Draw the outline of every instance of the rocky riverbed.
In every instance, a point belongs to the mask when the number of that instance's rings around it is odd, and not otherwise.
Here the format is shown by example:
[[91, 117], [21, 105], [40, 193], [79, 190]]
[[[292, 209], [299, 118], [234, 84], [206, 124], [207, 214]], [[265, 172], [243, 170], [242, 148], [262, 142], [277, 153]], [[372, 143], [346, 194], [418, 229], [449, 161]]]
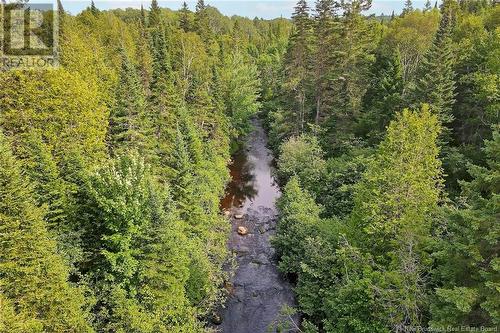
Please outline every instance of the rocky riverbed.
[[236, 257], [237, 266], [232, 279], [225, 285], [229, 293], [226, 305], [221, 312], [222, 323], [216, 329], [224, 333], [260, 333], [272, 331], [281, 309], [285, 305], [293, 306], [295, 302], [291, 285], [278, 272], [275, 252], [271, 245], [270, 240], [276, 229], [276, 215], [275, 200], [281, 195], [274, 179], [272, 165], [273, 157], [267, 146], [267, 136], [259, 120], [253, 120], [254, 129], [248, 137], [242, 150], [235, 156], [231, 169], [232, 181], [228, 187], [227, 195], [222, 202], [223, 208], [231, 215], [232, 230], [228, 245], [229, 249]]

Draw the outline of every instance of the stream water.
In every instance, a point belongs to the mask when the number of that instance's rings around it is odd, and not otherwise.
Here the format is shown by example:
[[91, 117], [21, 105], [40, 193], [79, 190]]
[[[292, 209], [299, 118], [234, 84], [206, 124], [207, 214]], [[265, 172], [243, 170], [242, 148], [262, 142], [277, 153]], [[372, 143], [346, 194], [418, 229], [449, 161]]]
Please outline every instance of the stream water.
[[[243, 147], [233, 158], [233, 162], [230, 168], [232, 180], [228, 186], [226, 197], [221, 201], [222, 208], [231, 214], [232, 231], [228, 244], [229, 249], [236, 255], [237, 268], [231, 282], [226, 286], [230, 293], [225, 308], [221, 311], [222, 322], [218, 329], [221, 333], [258, 333], [269, 332], [268, 328], [273, 326], [283, 305], [293, 306], [295, 302], [291, 285], [278, 272], [274, 250], [270, 243], [270, 238], [275, 233], [276, 225], [276, 215], [275, 200], [281, 195], [272, 173], [273, 155], [267, 147], [267, 137], [260, 121], [256, 118], [253, 122], [253, 130], [248, 136]], [[248, 234], [244, 235], [237, 234], [238, 227], [244, 227], [248, 230]]]

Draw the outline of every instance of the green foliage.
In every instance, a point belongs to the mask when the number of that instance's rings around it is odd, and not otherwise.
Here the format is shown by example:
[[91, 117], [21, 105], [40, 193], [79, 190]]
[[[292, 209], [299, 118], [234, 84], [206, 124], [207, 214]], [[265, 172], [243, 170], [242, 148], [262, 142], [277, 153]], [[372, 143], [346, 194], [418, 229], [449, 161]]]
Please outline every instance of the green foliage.
[[[76, 16], [65, 13], [60, 2], [60, 68], [48, 71], [12, 71], [0, 73], [0, 128], [5, 135], [0, 138], [0, 332], [206, 332], [204, 319], [225, 300], [222, 293], [229, 227], [218, 206], [229, 176], [230, 147], [250, 130], [249, 120], [261, 110], [269, 130], [271, 145], [279, 153], [277, 174], [285, 186], [278, 204], [280, 215], [274, 244], [281, 258], [280, 269], [294, 278], [303, 332], [393, 332], [420, 325], [424, 329], [452, 326], [494, 326], [499, 324], [498, 186], [499, 6], [489, 1], [444, 1], [439, 10], [428, 2], [422, 12], [406, 0], [404, 14], [385, 22], [363, 14], [372, 1], [318, 1], [312, 14], [306, 1], [298, 0], [292, 19], [252, 20], [237, 16], [229, 18], [200, 0], [193, 14], [185, 5], [177, 12], [162, 8], [154, 0], [149, 11], [132, 9], [98, 10], [94, 4]], [[294, 312], [286, 310], [284, 329], [297, 324], [287, 320]], [[419, 110], [396, 114], [407, 106]], [[446, 182], [442, 180], [440, 150]], [[441, 127], [439, 147], [435, 144]]]
[[[387, 136], [378, 148], [376, 157], [369, 165], [356, 191], [354, 208], [350, 220], [350, 227], [348, 232], [352, 235], [353, 243], [373, 255], [376, 264], [381, 266], [382, 272], [379, 296], [384, 302], [390, 317], [388, 324], [395, 328], [401, 325], [418, 325], [420, 321], [419, 313], [425, 305], [425, 288], [423, 275], [429, 269], [430, 259], [426, 249], [431, 237], [431, 229], [430, 218], [436, 209], [441, 196], [442, 184], [440, 162], [438, 158], [439, 151], [436, 143], [440, 128], [437, 117], [432, 115], [426, 105], [419, 112], [403, 111], [389, 126]], [[396, 288], [388, 288], [385, 283], [394, 284]], [[397, 309], [404, 309], [403, 314]]]
[[150, 10], [148, 18], [148, 24], [150, 28], [157, 28], [161, 23], [161, 10], [158, 4], [158, 0], [152, 0]]
[[[383, 234], [387, 233], [394, 237], [400, 228], [414, 228], [419, 229], [423, 232], [429, 228], [427, 217], [436, 207], [439, 200], [442, 183], [441, 176], [441, 162], [437, 159], [439, 151], [436, 145], [437, 136], [440, 131], [440, 126], [436, 118], [430, 112], [426, 105], [418, 112], [404, 111], [390, 124], [386, 137], [379, 147], [377, 153], [377, 158], [369, 164], [360, 184], [356, 190], [355, 205], [351, 218], [354, 233], [359, 232], [368, 238], [362, 240], [371, 246], [372, 251], [377, 252], [377, 233]], [[385, 243], [380, 245], [382, 250], [389, 240], [384, 237], [379, 238]]]
[[[441, 122], [446, 125], [453, 121], [452, 108], [455, 101], [455, 74], [453, 68], [454, 65], [453, 46], [451, 38], [451, 33], [456, 20], [455, 15], [456, 5], [454, 0], [444, 1], [442, 7], [441, 16], [438, 29], [432, 45], [421, 64], [421, 72], [416, 87], [416, 100], [421, 103], [429, 103], [432, 111], [439, 116]], [[444, 133], [445, 137], [449, 137], [449, 133]]]
[[321, 204], [324, 208], [323, 215], [327, 217], [335, 216], [342, 218], [350, 214], [354, 205], [354, 194], [356, 185], [361, 178], [366, 167], [368, 156], [372, 150], [360, 149], [354, 149], [350, 152], [335, 158], [331, 158], [326, 161], [326, 171], [322, 178], [315, 195], [317, 202]]
[[146, 146], [146, 138], [144, 138], [144, 133], [146, 129], [145, 118], [145, 102], [142, 84], [137, 74], [136, 69], [130, 61], [124, 51], [122, 51], [123, 56], [119, 80], [116, 90], [116, 106], [111, 110], [110, 117], [110, 122], [108, 132], [108, 143], [112, 152], [119, 152], [134, 148], [143, 150]]
[[381, 55], [377, 58], [377, 62], [374, 65], [374, 70], [370, 84], [363, 101], [366, 111], [360, 118], [358, 126], [360, 135], [367, 138], [368, 143], [377, 144], [382, 140], [386, 127], [393, 118], [395, 111], [400, 109], [403, 103], [402, 98], [403, 90], [404, 86], [403, 81], [403, 72], [399, 50], [387, 57]]
[[[20, 196], [30, 202], [47, 235], [39, 238], [40, 242], [51, 239], [46, 250], [58, 258], [52, 261], [58, 266], [62, 256], [68, 263], [71, 280], [85, 286], [86, 314], [73, 314], [68, 325], [89, 317], [95, 330], [114, 332], [200, 332], [205, 330], [203, 318], [224, 300], [221, 287], [226, 276], [222, 268], [228, 257], [226, 246], [228, 229], [227, 221], [220, 213], [219, 203], [229, 176], [227, 168], [231, 140], [248, 132], [248, 120], [259, 110], [258, 58], [272, 54], [278, 60], [280, 53], [273, 48], [275, 37], [283, 51], [290, 25], [284, 19], [277, 22], [224, 17], [215, 9], [200, 2], [194, 19], [185, 6], [179, 15], [160, 8], [155, 0], [149, 12], [130, 9], [99, 12], [94, 6], [75, 16], [65, 13], [61, 25], [60, 51], [62, 68], [44, 72], [20, 71], [3, 72], [0, 76], [0, 126], [9, 138], [32, 193], [20, 192]], [[64, 331], [47, 326], [43, 311], [35, 318], [31, 309], [17, 304], [24, 300], [5, 291], [2, 284], [2, 331]], [[46, 310], [63, 312], [74, 305], [59, 302]], [[232, 26], [236, 20], [250, 32], [248, 36]], [[17, 280], [16, 289], [31, 288], [28, 281]], [[29, 236], [22, 231], [8, 237], [39, 237], [38, 231]], [[20, 260], [28, 262], [29, 252], [21, 251]], [[71, 300], [77, 303], [82, 300], [79, 294]], [[61, 297], [53, 286], [54, 297]]]
[[[280, 206], [280, 221], [276, 242], [281, 258], [280, 269], [296, 278], [298, 309], [304, 316], [304, 326], [313, 324], [312, 331], [329, 332], [400, 332], [417, 326], [424, 330], [451, 327], [496, 327], [498, 323], [498, 226], [498, 179], [497, 175], [498, 133], [493, 130], [498, 122], [498, 7], [482, 1], [451, 1], [444, 1], [439, 10], [427, 2], [423, 11], [413, 8], [411, 1], [406, 1], [403, 14], [387, 23], [363, 17], [360, 12], [370, 6], [369, 2], [341, 2], [342, 18], [338, 19], [331, 1], [317, 1], [314, 21], [310, 17], [306, 2], [298, 1], [293, 20], [295, 28], [282, 66], [280, 100], [267, 115], [273, 148], [280, 147], [277, 174], [283, 179], [292, 179], [285, 189]], [[297, 208], [297, 202], [313, 207], [322, 206], [320, 214], [289, 214], [291, 207], [297, 212], [307, 212], [307, 207]], [[304, 200], [298, 181], [314, 200]], [[312, 145], [309, 135], [299, 134], [311, 132], [319, 139]], [[412, 105], [417, 111], [396, 112]], [[303, 126], [314, 119], [317, 125]], [[314, 26], [316, 37], [309, 34]]]
[[[121, 156], [90, 177], [86, 190], [87, 202], [81, 214], [86, 219], [82, 222], [89, 227], [83, 239], [89, 257], [84, 265], [90, 270], [90, 277], [98, 281], [95, 292], [102, 301], [96, 309], [104, 330], [153, 332], [157, 328], [163, 331], [170, 329], [175, 330], [195, 324], [188, 317], [192, 310], [187, 302], [185, 291], [185, 284], [189, 276], [187, 247], [183, 246], [187, 240], [183, 232], [183, 226], [176, 214], [176, 210], [167, 190], [154, 183], [149, 171], [143, 160], [133, 153]], [[182, 317], [186, 318], [183, 322], [178, 319]]]
[[13, 306], [11, 302], [2, 295], [4, 294], [0, 294], [0, 332], [5, 333], [39, 333], [43, 332], [43, 326], [39, 321], [35, 319], [31, 319], [25, 314], [20, 313], [16, 313]]
[[235, 51], [224, 60], [224, 69], [221, 73], [221, 81], [224, 88], [223, 97], [226, 108], [226, 112], [230, 118], [234, 132], [235, 137], [243, 136], [249, 132], [249, 119], [256, 114], [260, 107], [258, 100], [260, 92], [260, 83], [257, 72], [257, 67], [253, 64], [244, 61], [243, 55], [239, 52]]
[[499, 234], [497, 219], [499, 212], [499, 168], [500, 136], [497, 129], [493, 135], [493, 140], [485, 142], [484, 150], [487, 157], [487, 166], [483, 167], [469, 164], [469, 172], [473, 178], [470, 182], [462, 182], [464, 206], [458, 209], [449, 207], [444, 213], [443, 220], [439, 223], [440, 237], [436, 250], [437, 266], [433, 273], [433, 278], [437, 287], [436, 296], [431, 307], [432, 319], [431, 325], [438, 327], [451, 324], [470, 325], [482, 325], [491, 326], [498, 325], [499, 312], [498, 293], [499, 262], [498, 253], [495, 249]]
[[11, 136], [15, 136], [15, 149], [24, 143], [20, 136], [32, 130], [38, 130], [57, 162], [62, 160], [67, 151], [80, 151], [87, 161], [93, 161], [104, 157], [105, 148], [104, 141], [107, 125], [107, 115], [106, 108], [101, 104], [97, 95], [81, 77], [64, 69], [58, 69], [45, 72], [25, 72], [15, 71], [3, 73], [0, 77], [0, 84], [3, 88], [0, 94], [0, 123], [5, 133]]
[[[280, 270], [297, 275], [297, 294], [301, 311], [313, 322], [329, 332], [388, 332], [403, 326], [421, 325], [419, 314], [427, 305], [426, 284], [422, 278], [432, 262], [428, 249], [432, 240], [430, 219], [435, 212], [441, 196], [442, 184], [440, 163], [437, 157], [439, 152], [436, 143], [440, 128], [437, 118], [424, 106], [419, 112], [404, 110], [389, 126], [387, 135], [378, 148], [374, 157], [367, 162], [362, 156], [359, 161], [368, 164], [361, 178], [357, 169], [354, 180], [346, 179], [354, 193], [354, 199], [347, 198], [353, 206], [352, 213], [343, 221], [336, 218], [321, 219], [319, 208], [310, 195], [300, 189], [297, 178], [292, 177], [278, 203], [280, 210], [280, 219], [274, 243], [280, 256]], [[342, 172], [346, 161], [334, 159], [328, 161], [332, 171]], [[343, 186], [339, 184], [320, 189], [332, 195]], [[340, 216], [347, 214], [339, 203], [333, 213]]]
[[6, 331], [9, 326], [14, 330], [25, 329], [32, 332], [40, 331], [55, 332], [65, 331], [78, 332], [92, 332], [84, 308], [85, 304], [81, 290], [68, 283], [68, 269], [63, 260], [56, 252], [56, 244], [48, 232], [46, 223], [43, 219], [44, 211], [36, 205], [28, 182], [21, 173], [19, 162], [15, 160], [5, 136], [0, 134], [0, 211], [0, 289], [2, 293], [2, 314], [5, 313], [7, 322], [0, 325], [0, 329]]
[[385, 52], [390, 52], [390, 54], [396, 50], [400, 55], [404, 86], [404, 91], [403, 96], [407, 97], [409, 90], [413, 89], [417, 71], [424, 56], [432, 44], [434, 36], [438, 27], [439, 19], [439, 13], [436, 9], [428, 12], [414, 11], [408, 13], [401, 18], [399, 17], [390, 21], [387, 31], [384, 33], [380, 47]]
[[280, 219], [278, 223], [277, 234], [273, 242], [278, 254], [280, 257], [280, 270], [286, 273], [295, 273], [299, 272], [301, 259], [304, 255], [304, 250], [301, 245], [303, 241], [306, 237], [313, 237], [319, 221], [320, 208], [315, 204], [313, 199], [308, 192], [301, 189], [297, 177], [292, 177], [285, 187], [283, 196], [279, 200], [277, 204], [280, 211]]
[[187, 32], [191, 30], [191, 25], [192, 25], [191, 21], [190, 12], [189, 10], [186, 2], [183, 2], [182, 8], [179, 11], [180, 16], [179, 21], [180, 28]]
[[284, 142], [280, 148], [280, 153], [278, 161], [279, 177], [284, 182], [293, 176], [297, 176], [307, 189], [313, 191], [319, 186], [321, 179], [325, 172], [325, 162], [323, 159], [323, 152], [316, 137], [304, 134], [298, 137], [293, 137]]
[[[283, 87], [285, 94], [292, 97], [289, 101], [285, 101], [287, 114], [289, 113], [294, 120], [289, 122], [290, 129], [279, 131], [288, 134], [298, 134], [303, 131], [307, 122], [311, 117], [310, 104], [311, 106], [309, 86], [311, 79], [309, 73], [311, 66], [312, 59], [311, 55], [312, 47], [312, 22], [310, 16], [307, 1], [301, 0], [296, 5], [292, 18], [294, 25], [294, 30], [290, 37], [288, 48], [285, 57], [283, 69], [285, 76]], [[276, 124], [277, 119], [273, 120]]]
[[365, 168], [366, 160], [365, 156], [370, 151], [362, 149], [354, 149], [344, 155], [326, 160], [323, 159], [324, 153], [316, 137], [308, 134], [303, 134], [298, 137], [292, 137], [283, 143], [280, 148], [280, 154], [278, 160], [278, 178], [284, 183], [293, 176], [297, 176], [304, 188], [310, 192], [318, 203], [322, 205], [324, 209], [322, 215], [328, 217], [334, 216], [343, 217], [349, 214], [353, 207], [353, 196], [354, 188]]

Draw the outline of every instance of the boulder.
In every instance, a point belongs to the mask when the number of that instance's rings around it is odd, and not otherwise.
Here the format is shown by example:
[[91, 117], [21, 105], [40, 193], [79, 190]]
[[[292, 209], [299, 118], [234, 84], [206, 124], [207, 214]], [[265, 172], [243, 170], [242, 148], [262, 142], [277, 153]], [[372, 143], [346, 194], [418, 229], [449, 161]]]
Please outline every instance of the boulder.
[[243, 256], [249, 253], [250, 251], [250, 249], [248, 247], [244, 246], [239, 246], [233, 250], [233, 254], [234, 253], [238, 255]]
[[242, 226], [239, 226], [237, 230], [237, 233], [240, 235], [247, 235], [248, 233], [248, 229]]
[[235, 214], [234, 217], [236, 219], [243, 219], [244, 215], [242, 214]]

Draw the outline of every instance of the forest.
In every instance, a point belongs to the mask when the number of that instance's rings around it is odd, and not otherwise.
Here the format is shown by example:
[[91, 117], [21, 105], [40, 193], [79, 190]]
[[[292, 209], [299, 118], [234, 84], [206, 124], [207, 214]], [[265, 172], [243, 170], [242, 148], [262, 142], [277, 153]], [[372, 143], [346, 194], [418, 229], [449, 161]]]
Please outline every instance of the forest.
[[219, 207], [228, 181], [232, 154], [241, 148], [241, 139], [252, 132], [251, 118], [262, 118], [276, 159], [276, 177], [283, 192], [277, 203], [279, 215], [273, 245], [276, 250], [279, 270], [293, 285], [298, 304], [282, 311], [299, 315], [300, 323], [284, 321], [278, 332], [368, 333], [497, 330], [500, 320], [500, 6], [491, 0], [445, 0], [416, 8], [407, 0], [401, 13], [384, 16], [368, 15], [372, 0], [298, 0], [292, 17], [267, 20], [225, 15], [201, 0], [192, 11], [186, 3], [178, 10], [163, 8], [154, 0], [148, 8], [101, 10], [94, 5], [73, 16], [58, 1], [59, 67], [48, 70], [0, 70], [0, 333], [114, 332], [119, 333], [214, 332], [211, 319], [226, 299], [227, 265], [233, 255], [226, 249], [230, 225]]

